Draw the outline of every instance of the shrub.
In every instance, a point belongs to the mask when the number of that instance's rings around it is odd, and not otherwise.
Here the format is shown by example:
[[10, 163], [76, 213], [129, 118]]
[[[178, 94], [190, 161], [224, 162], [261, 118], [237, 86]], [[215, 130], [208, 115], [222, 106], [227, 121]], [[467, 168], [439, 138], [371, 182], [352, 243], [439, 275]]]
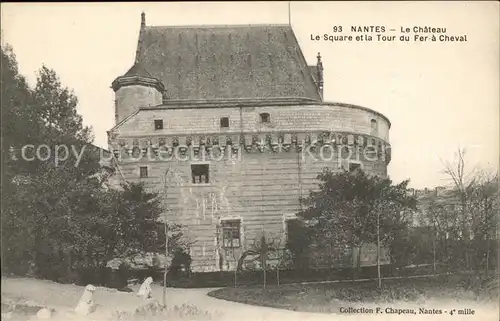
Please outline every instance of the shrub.
[[200, 309], [194, 305], [184, 304], [180, 306], [164, 307], [155, 301], [139, 308], [132, 312], [115, 312], [111, 321], [153, 321], [176, 320], [194, 320], [205, 321], [220, 320], [221, 315], [220, 312], [210, 312]]

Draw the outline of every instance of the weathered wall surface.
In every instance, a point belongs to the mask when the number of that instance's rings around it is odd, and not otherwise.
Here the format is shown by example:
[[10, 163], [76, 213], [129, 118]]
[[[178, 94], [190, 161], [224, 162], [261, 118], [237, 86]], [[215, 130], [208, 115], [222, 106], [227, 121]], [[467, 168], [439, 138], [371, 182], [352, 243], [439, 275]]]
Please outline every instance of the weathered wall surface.
[[[181, 159], [166, 161], [144, 158], [137, 160], [123, 159], [120, 163], [121, 172], [128, 181], [144, 181], [147, 187], [165, 194], [169, 220], [185, 226], [185, 235], [191, 242], [192, 267], [194, 271], [211, 271], [233, 269], [241, 252], [249, 248], [264, 232], [268, 239], [285, 242], [285, 218], [292, 216], [300, 210], [299, 196], [306, 197], [318, 184], [316, 177], [326, 167], [336, 170], [348, 169], [349, 160], [340, 160], [336, 150], [332, 156], [328, 151], [320, 158], [317, 151], [311, 153], [293, 148], [277, 152], [252, 150], [248, 152], [241, 147], [234, 157], [227, 154], [220, 160]], [[279, 131], [294, 132], [330, 131], [337, 130], [362, 134], [382, 140], [387, 141], [389, 124], [384, 118], [375, 113], [360, 109], [346, 107], [313, 105], [303, 106], [245, 108], [175, 109], [142, 110], [113, 131], [109, 142], [115, 147], [120, 140], [134, 140], [146, 137], [154, 140], [160, 137], [228, 133], [270, 133]], [[241, 222], [241, 235], [242, 247], [235, 251], [221, 249], [219, 221], [225, 218], [238, 218]], [[354, 153], [352, 162], [360, 164], [365, 171], [383, 176], [387, 175], [387, 164], [385, 159], [369, 160]], [[209, 164], [210, 183], [193, 184], [191, 180], [191, 164]], [[261, 124], [259, 113], [268, 112], [272, 121], [268, 124]], [[230, 128], [220, 128], [220, 117], [230, 117]], [[154, 130], [154, 119], [160, 119], [164, 122], [164, 130]], [[379, 127], [377, 135], [372, 135], [371, 119], [376, 119]], [[140, 178], [140, 166], [148, 167], [148, 177]]]
[[117, 123], [130, 115], [140, 107], [156, 106], [162, 104], [162, 93], [153, 88], [139, 85], [129, 85], [119, 88], [115, 93], [115, 122]]
[[[143, 110], [135, 117], [129, 119], [113, 132], [119, 135], [132, 135], [136, 136], [159, 135], [176, 135], [192, 133], [237, 133], [289, 131], [296, 132], [316, 130], [317, 131], [341, 131], [369, 135], [388, 141], [389, 137], [389, 122], [379, 114], [369, 110], [333, 104], [322, 104], [320, 105], [305, 105], [253, 107], [212, 108], [177, 109], [157, 109]], [[261, 124], [260, 119], [260, 113], [270, 113], [270, 124]], [[153, 125], [155, 119], [163, 119], [164, 129], [155, 131]], [[220, 117], [229, 117], [229, 128], [220, 128]], [[376, 134], [372, 130], [371, 119], [376, 120], [378, 128]]]
[[[239, 159], [232, 160], [227, 158], [221, 161], [199, 162], [186, 161], [122, 163], [122, 173], [131, 181], [144, 181], [147, 187], [167, 195], [166, 200], [169, 220], [186, 226], [185, 233], [192, 243], [191, 252], [193, 259], [193, 269], [206, 271], [219, 269], [219, 253], [223, 254], [224, 261], [223, 269], [234, 268], [233, 251], [224, 251], [217, 244], [217, 236], [219, 220], [225, 218], [237, 218], [241, 220], [243, 250], [248, 249], [254, 241], [259, 239], [263, 230], [268, 238], [279, 240], [284, 244], [285, 218], [298, 212], [300, 208], [299, 196], [307, 196], [309, 192], [317, 187], [316, 176], [326, 167], [336, 170], [341, 170], [336, 158], [329, 162], [317, 161], [294, 151], [273, 154], [267, 153], [249, 153], [242, 151]], [[206, 184], [192, 184], [191, 179], [191, 163], [209, 163], [210, 182]], [[385, 164], [367, 162], [363, 164], [368, 171], [384, 175]], [[150, 175], [146, 178], [139, 178], [139, 166], [147, 166]], [[239, 257], [239, 249], [235, 257]]]

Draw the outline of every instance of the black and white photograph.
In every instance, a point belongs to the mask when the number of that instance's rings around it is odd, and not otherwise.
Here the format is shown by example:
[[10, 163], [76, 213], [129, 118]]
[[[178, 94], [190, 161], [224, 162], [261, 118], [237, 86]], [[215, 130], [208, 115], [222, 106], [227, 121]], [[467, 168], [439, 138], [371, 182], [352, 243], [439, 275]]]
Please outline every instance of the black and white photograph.
[[1, 4], [1, 271], [1, 321], [154, 321], [437, 320], [499, 321], [499, 231], [500, 3], [492, 1], [305, 1], [207, 2], [175, 1], [171, 2], [14, 2]]

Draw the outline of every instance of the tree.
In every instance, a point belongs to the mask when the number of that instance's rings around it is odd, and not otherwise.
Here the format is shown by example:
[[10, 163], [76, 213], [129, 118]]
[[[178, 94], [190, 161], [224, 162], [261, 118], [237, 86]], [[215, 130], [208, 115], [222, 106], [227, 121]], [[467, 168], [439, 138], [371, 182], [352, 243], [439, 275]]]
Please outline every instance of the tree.
[[[477, 173], [474, 188], [471, 197], [470, 208], [472, 220], [472, 232], [476, 247], [475, 252], [481, 255], [478, 260], [481, 265], [485, 267], [485, 273], [488, 274], [491, 261], [490, 258], [492, 250], [491, 241], [497, 239], [496, 234], [498, 230], [499, 194], [499, 184], [498, 173], [493, 173], [484, 172]], [[486, 244], [482, 244], [484, 240]]]
[[188, 275], [190, 272], [190, 268], [192, 260], [192, 259], [189, 253], [187, 253], [185, 249], [181, 247], [175, 246], [173, 250], [172, 251], [172, 260], [171, 264], [169, 268], [169, 272], [175, 276], [177, 276], [183, 271], [185, 271]]
[[237, 265], [233, 272], [233, 282], [235, 289], [237, 286], [237, 281], [238, 281], [237, 277], [238, 271], [240, 271], [242, 269], [242, 265], [244, 260], [246, 256], [250, 254], [250, 252], [246, 251], [242, 253], [242, 254], [239, 259], [238, 257], [239, 249], [237, 251], [237, 248], [233, 247], [231, 250], [234, 261], [237, 262]]
[[[88, 155], [95, 154], [95, 150], [85, 150], [93, 140], [91, 128], [84, 126], [81, 118], [76, 109], [78, 101], [74, 93], [62, 84], [54, 71], [44, 66], [38, 72], [36, 87], [31, 89], [24, 78], [18, 74], [17, 62], [11, 46], [2, 47], [2, 153], [4, 169], [2, 177], [9, 183], [16, 175], [35, 175], [56, 163], [54, 158], [58, 157], [57, 167], [63, 167], [67, 164], [66, 170], [72, 170], [70, 174], [85, 177], [99, 171], [99, 159]], [[42, 147], [38, 150], [40, 157], [28, 160], [22, 157], [23, 147], [33, 147], [23, 150], [28, 157], [36, 156], [34, 151], [43, 144], [49, 146], [49, 151]], [[76, 169], [75, 167], [77, 159], [72, 151], [85, 152]]]
[[[2, 234], [7, 250], [4, 256], [10, 264], [15, 265], [16, 257], [23, 257], [24, 262], [31, 261], [40, 266], [44, 265], [65, 264], [69, 270], [71, 266], [75, 237], [73, 222], [81, 209], [75, 202], [83, 191], [99, 188], [92, 176], [100, 173], [102, 169], [99, 164], [99, 151], [91, 145], [92, 139], [89, 128], [83, 126], [81, 117], [76, 112], [77, 99], [71, 91], [62, 86], [54, 71], [44, 67], [39, 72], [35, 89], [29, 89], [23, 77], [17, 74], [17, 65], [11, 48], [2, 49], [2, 62], [7, 69], [2, 68], [2, 94], [9, 96], [9, 103], [2, 105], [2, 114], [8, 116], [7, 134], [1, 148], [9, 148], [8, 159], [3, 159], [4, 171], [2, 176], [5, 200], [2, 221], [4, 227], [8, 227]], [[30, 236], [26, 237], [22, 231], [30, 231]], [[92, 207], [92, 203], [87, 203], [86, 207]]]
[[310, 229], [302, 219], [295, 219], [287, 222], [287, 239], [285, 247], [292, 265], [296, 269], [302, 270], [308, 268], [310, 259], [309, 255], [311, 243], [312, 235], [312, 229]]
[[90, 143], [93, 141], [92, 129], [83, 125], [83, 119], [77, 112], [78, 100], [73, 91], [62, 85], [55, 71], [44, 66], [42, 66], [38, 73], [36, 86], [34, 90], [34, 97], [37, 115], [44, 126], [44, 131], [43, 135], [45, 139], [49, 139], [56, 143], [69, 138], [75, 141]]
[[487, 274], [492, 262], [490, 259], [491, 255], [495, 255], [496, 251], [491, 251], [491, 242], [497, 240], [496, 234], [498, 223], [498, 172], [494, 173], [477, 168], [473, 169], [468, 168], [465, 149], [459, 149], [453, 162], [444, 162], [444, 173], [449, 177], [451, 184], [425, 196], [421, 201], [421, 205], [425, 213], [426, 222], [421, 222], [433, 228], [438, 243], [437, 247], [438, 257], [442, 258], [448, 265], [453, 264], [455, 268], [478, 271], [484, 269]]
[[276, 244], [275, 251], [275, 257], [277, 261], [276, 268], [276, 277], [277, 285], [280, 286], [280, 269], [286, 256], [286, 243], [284, 247], [283, 244], [283, 236], [285, 236], [285, 231], [281, 228], [279, 235], [276, 239], [274, 239], [272, 243]]
[[[424, 227], [427, 226], [432, 229], [432, 239], [438, 241], [433, 243], [432, 247], [434, 252], [438, 252], [441, 262], [445, 262], [447, 264], [453, 263], [454, 251], [453, 242], [460, 233], [461, 232], [459, 215], [456, 209], [456, 199], [453, 192], [452, 194], [447, 192], [438, 194], [436, 193], [432, 193], [423, 197], [420, 203], [425, 213], [425, 220], [421, 222]], [[418, 244], [425, 243], [425, 240], [420, 240]]]
[[246, 258], [253, 255], [253, 260], [259, 262], [263, 272], [263, 287], [266, 288], [267, 282], [267, 265], [269, 257], [269, 254], [278, 250], [275, 244], [275, 240], [269, 241], [264, 230], [263, 229], [259, 240], [256, 240], [249, 249], [243, 252], [238, 261], [236, 272], [242, 270], [243, 264]]
[[[462, 245], [462, 256], [467, 271], [473, 268], [473, 263], [486, 261], [486, 271], [488, 271], [490, 251], [491, 239], [495, 239], [495, 232], [497, 228], [498, 198], [498, 173], [492, 173], [478, 170], [477, 168], [467, 170], [466, 149], [458, 149], [454, 162], [445, 162], [445, 167], [444, 172], [451, 179], [452, 185], [453, 204], [458, 206], [458, 212], [446, 212], [447, 216], [451, 217], [452, 227], [458, 231], [458, 236]], [[471, 260], [471, 253], [481, 253], [485, 256], [477, 260]], [[482, 248], [481, 241], [485, 241], [486, 250]]]
[[[348, 246], [352, 249], [361, 247], [365, 244], [378, 242], [378, 257], [380, 257], [380, 244], [389, 245], [396, 240], [407, 225], [406, 215], [409, 209], [415, 208], [416, 202], [413, 196], [409, 195], [407, 188], [408, 180], [394, 186], [390, 179], [367, 175], [361, 169], [353, 173], [345, 171], [336, 174], [327, 168], [317, 177], [320, 182], [318, 191], [312, 191], [305, 201], [306, 208], [297, 215], [305, 220], [313, 231], [313, 242], [317, 248], [324, 248], [333, 249]], [[359, 254], [356, 266], [359, 268], [360, 259]]]
[[456, 159], [454, 163], [446, 162], [444, 171], [451, 179], [454, 187], [454, 191], [459, 201], [460, 209], [460, 232], [463, 245], [463, 253], [466, 269], [468, 270], [470, 266], [469, 251], [469, 242], [471, 229], [470, 226], [470, 212], [468, 208], [475, 180], [472, 172], [466, 173], [465, 165], [466, 165], [465, 157], [466, 149], [459, 149], [456, 156]]
[[[35, 88], [31, 90], [22, 76], [18, 74], [17, 63], [11, 47], [2, 47], [2, 125], [4, 130], [2, 138], [2, 263], [8, 270], [23, 273], [20, 268], [34, 263], [39, 275], [56, 279], [76, 268], [105, 266], [107, 261], [115, 257], [124, 257], [145, 252], [156, 252], [166, 247], [162, 234], [163, 226], [157, 222], [162, 209], [156, 194], [147, 192], [142, 184], [129, 184], [122, 186], [122, 190], [110, 190], [103, 187], [108, 171], [99, 165], [100, 149], [91, 144], [93, 139], [91, 129], [83, 125], [82, 118], [77, 112], [77, 99], [73, 92], [62, 85], [55, 72], [44, 66], [39, 71]], [[168, 227], [173, 234], [169, 242], [169, 251], [181, 246], [179, 226], [173, 225]], [[38, 156], [31, 159], [20, 157], [31, 146], [28, 156]], [[42, 145], [47, 147], [36, 149]]]
[[[131, 183], [122, 185], [122, 190], [117, 191], [111, 190], [104, 195], [100, 196], [101, 216], [98, 220], [91, 222], [86, 222], [96, 231], [105, 244], [103, 259], [104, 263], [116, 257], [124, 258], [148, 252], [153, 252], [158, 253], [165, 248], [165, 244], [163, 240], [163, 227], [159, 220], [163, 210], [162, 205], [157, 193], [149, 192], [146, 190], [143, 183]], [[171, 241], [173, 250], [178, 236], [176, 235]]]
[[15, 173], [15, 169], [13, 159], [13, 154], [14, 150], [39, 139], [38, 130], [38, 119], [34, 107], [32, 93], [25, 78], [18, 73], [18, 65], [12, 47], [8, 45], [1, 47], [1, 90], [2, 104], [1, 108], [2, 136], [2, 188], [8, 190], [8, 185]]

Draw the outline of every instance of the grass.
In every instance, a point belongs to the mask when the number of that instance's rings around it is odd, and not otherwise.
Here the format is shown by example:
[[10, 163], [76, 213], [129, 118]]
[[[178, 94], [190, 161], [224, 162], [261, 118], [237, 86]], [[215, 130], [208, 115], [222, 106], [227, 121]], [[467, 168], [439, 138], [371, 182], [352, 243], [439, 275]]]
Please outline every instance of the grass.
[[431, 300], [440, 300], [447, 299], [451, 300], [486, 301], [495, 302], [498, 298], [498, 282], [495, 277], [484, 281], [468, 276], [445, 276], [424, 278], [383, 280], [382, 288], [378, 289], [376, 281], [330, 283], [326, 284], [283, 285], [279, 286], [274, 285], [268, 286], [265, 290], [261, 287], [250, 287], [226, 288], [213, 291], [208, 295], [222, 299], [256, 305], [308, 312], [338, 313], [340, 307], [347, 302], [356, 303], [388, 303], [398, 301], [421, 303]]
[[216, 312], [211, 312], [200, 309], [193, 305], [183, 304], [180, 306], [176, 305], [172, 307], [167, 307], [165, 308], [156, 302], [153, 302], [140, 308], [133, 312], [116, 312], [109, 321], [153, 321], [176, 320], [187, 320], [210, 321], [220, 320], [221, 315]]
[[19, 304], [14, 301], [6, 299], [2, 297], [1, 307], [2, 313], [2, 320], [16, 321], [19, 320], [25, 320], [31, 316], [34, 316], [43, 307], [39, 306], [35, 306], [24, 304]]
[[[185, 321], [190, 321], [194, 320], [201, 321], [217, 321], [221, 319], [221, 314], [216, 311], [211, 312], [200, 309], [193, 305], [187, 304], [163, 307], [155, 301], [130, 312], [117, 311], [110, 316], [98, 320], [103, 321], [162, 321], [166, 320]], [[43, 307], [37, 306], [31, 306], [23, 304], [16, 305], [13, 313], [6, 313], [4, 316], [4, 311], [12, 310], [14, 303], [4, 301], [2, 304], [2, 320], [17, 321], [22, 321], [36, 319], [34, 315]], [[88, 317], [82, 317], [69, 313], [71, 314], [56, 315], [51, 318], [57, 321], [89, 321]]]

